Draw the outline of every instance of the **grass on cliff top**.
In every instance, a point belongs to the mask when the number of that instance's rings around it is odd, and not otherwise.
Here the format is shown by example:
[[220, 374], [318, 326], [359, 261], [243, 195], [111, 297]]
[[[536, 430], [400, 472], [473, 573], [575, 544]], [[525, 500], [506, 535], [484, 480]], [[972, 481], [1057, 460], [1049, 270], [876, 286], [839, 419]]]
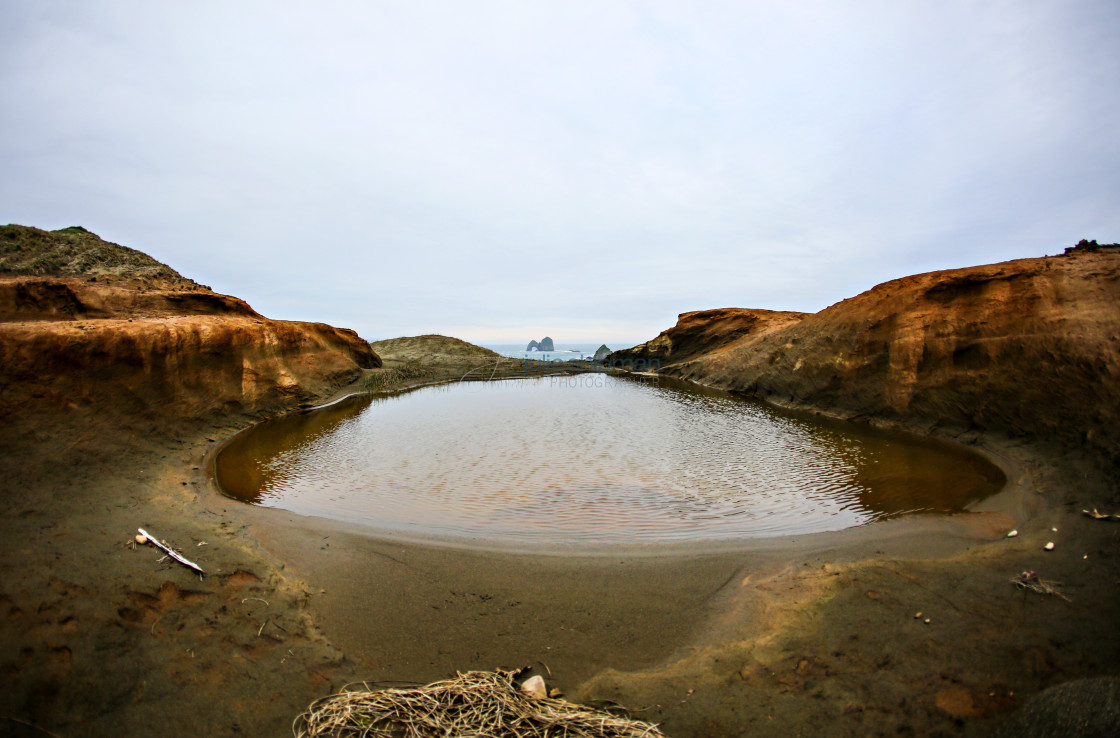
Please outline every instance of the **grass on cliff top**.
[[143, 252], [103, 240], [80, 226], [74, 226], [54, 231], [47, 231], [32, 227], [11, 224], [0, 227], [0, 274], [39, 276], [109, 276], [153, 280], [170, 285], [206, 289]]
[[419, 336], [394, 338], [370, 343], [371, 347], [383, 360], [394, 362], [421, 362], [427, 364], [456, 364], [475, 361], [479, 362], [496, 361], [501, 358], [498, 353], [453, 337], [430, 334]]
[[455, 338], [438, 335], [424, 335], [371, 342], [371, 347], [382, 358], [383, 368], [371, 371], [361, 384], [370, 392], [392, 392], [424, 382], [454, 380], [489, 380], [525, 376], [526, 368], [533, 369], [524, 360], [507, 358], [493, 351]]

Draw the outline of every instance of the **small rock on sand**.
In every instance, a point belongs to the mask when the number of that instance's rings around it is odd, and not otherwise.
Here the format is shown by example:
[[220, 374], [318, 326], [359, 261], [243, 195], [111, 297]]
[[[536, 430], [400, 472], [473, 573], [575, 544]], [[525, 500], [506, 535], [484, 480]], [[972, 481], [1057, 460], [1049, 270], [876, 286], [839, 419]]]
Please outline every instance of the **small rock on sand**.
[[524, 681], [520, 686], [521, 691], [533, 699], [544, 699], [549, 695], [543, 678], [539, 675], [535, 675]]

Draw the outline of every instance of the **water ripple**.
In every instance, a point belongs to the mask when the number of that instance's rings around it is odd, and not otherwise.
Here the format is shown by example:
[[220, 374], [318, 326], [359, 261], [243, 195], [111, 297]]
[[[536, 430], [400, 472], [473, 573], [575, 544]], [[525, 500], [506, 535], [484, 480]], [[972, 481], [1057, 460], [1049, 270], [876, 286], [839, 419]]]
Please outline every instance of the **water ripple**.
[[911, 512], [954, 512], [1000, 487], [1003, 476], [983, 460], [946, 445], [850, 425], [782, 413], [770, 407], [712, 391], [587, 375], [433, 387], [386, 399], [358, 401], [265, 424], [239, 437], [219, 457], [218, 480], [226, 493], [249, 502], [416, 534], [464, 536], [516, 544], [580, 545], [693, 541], [786, 535], [839, 529]]

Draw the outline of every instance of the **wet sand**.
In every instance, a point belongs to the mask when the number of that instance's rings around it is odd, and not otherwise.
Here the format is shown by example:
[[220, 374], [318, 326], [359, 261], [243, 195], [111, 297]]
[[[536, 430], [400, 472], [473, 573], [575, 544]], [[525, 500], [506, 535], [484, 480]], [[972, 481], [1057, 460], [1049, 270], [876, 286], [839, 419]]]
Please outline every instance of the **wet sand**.
[[[98, 736], [159, 729], [169, 735], [282, 735], [307, 703], [355, 680], [425, 682], [460, 670], [541, 664], [573, 700], [610, 699], [636, 708], [671, 736], [989, 734], [1033, 693], [1077, 677], [1115, 674], [1120, 652], [1114, 614], [1120, 604], [1120, 524], [1090, 520], [1079, 512], [1116, 496], [1105, 479], [1075, 456], [1040, 456], [1039, 450], [981, 437], [979, 447], [997, 453], [1019, 488], [986, 504], [983, 514], [899, 520], [838, 533], [658, 555], [643, 551], [581, 557], [514, 554], [377, 539], [341, 524], [243, 505], [219, 495], [205, 465], [221, 440], [257, 419], [231, 416], [219, 425], [139, 427], [79, 433], [54, 428], [5, 449], [0, 600], [0, 735]], [[157, 551], [126, 546], [138, 526], [189, 552], [211, 575], [201, 580], [182, 567], [159, 562]], [[1020, 591], [1009, 580], [1025, 568], [1058, 582], [1071, 601]]]

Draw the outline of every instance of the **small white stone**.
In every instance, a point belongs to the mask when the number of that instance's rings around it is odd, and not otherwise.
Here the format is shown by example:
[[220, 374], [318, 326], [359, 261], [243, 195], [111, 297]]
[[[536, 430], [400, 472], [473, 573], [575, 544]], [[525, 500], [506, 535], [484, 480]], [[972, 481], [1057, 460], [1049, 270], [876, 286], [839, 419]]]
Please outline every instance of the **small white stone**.
[[524, 681], [520, 686], [521, 691], [528, 696], [534, 699], [544, 699], [549, 695], [543, 678], [539, 675], [535, 675]]
[[1045, 550], [1050, 551], [1054, 549], [1055, 545], [1053, 542], [1048, 542], [1044, 547]]
[[1017, 529], [1013, 529], [1005, 536], [1008, 538], [1012, 538], [1018, 536], [1018, 532]]
[[926, 618], [925, 620], [924, 618], [924, 624], [928, 624], [927, 625], [931, 623], [931, 619], [930, 618]]

